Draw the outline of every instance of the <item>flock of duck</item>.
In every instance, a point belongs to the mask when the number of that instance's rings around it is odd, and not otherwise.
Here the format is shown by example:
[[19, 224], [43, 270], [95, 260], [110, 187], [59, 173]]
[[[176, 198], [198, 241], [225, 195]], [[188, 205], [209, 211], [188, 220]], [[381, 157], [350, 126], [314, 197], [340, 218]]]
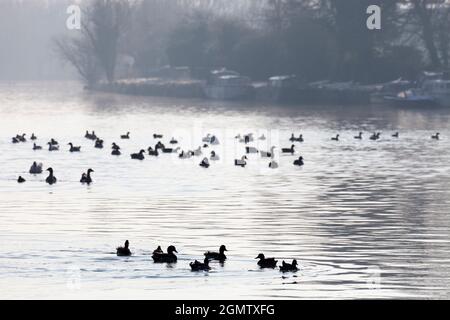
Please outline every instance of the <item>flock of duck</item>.
[[[174, 137], [168, 142], [172, 147], [168, 147], [159, 140], [154, 147], [151, 146], [146, 149], [141, 149], [139, 152], [130, 154], [131, 159], [143, 161], [147, 155], [153, 157], [157, 157], [161, 154], [177, 154], [179, 159], [188, 159], [192, 157], [201, 156], [204, 149], [220, 144], [219, 140], [215, 135], [207, 134], [202, 140], [203, 145], [194, 150], [183, 151], [180, 147], [174, 147], [179, 143]], [[275, 145], [268, 151], [259, 150], [255, 147], [248, 144], [256, 140], [253, 133], [243, 135], [239, 134], [234, 138], [239, 142], [245, 144], [245, 154], [239, 159], [234, 159], [234, 165], [240, 167], [246, 167], [248, 159], [247, 154], [258, 154], [263, 158], [269, 159], [268, 167], [274, 169], [278, 168], [279, 164], [275, 159]], [[293, 132], [289, 140], [293, 144], [288, 148], [281, 148], [281, 154], [295, 155], [295, 143], [303, 143], [304, 139], [302, 134], [296, 136]], [[94, 147], [98, 149], [104, 149], [104, 140], [98, 137], [94, 131], [90, 132], [86, 131], [84, 138], [94, 141]], [[220, 160], [220, 156], [212, 149], [209, 157], [204, 157], [198, 165], [204, 168], [209, 168], [211, 164], [210, 161], [216, 161]], [[91, 184], [93, 181], [91, 174], [95, 172], [90, 167], [87, 171], [81, 174], [80, 183], [85, 184]], [[43, 164], [34, 162], [30, 168], [29, 173], [34, 175], [43, 173]], [[45, 181], [51, 185], [56, 183], [57, 179], [54, 174], [54, 170], [51, 167], [45, 170], [49, 172], [49, 174]], [[60, 150], [59, 142], [52, 138], [48, 143], [48, 151], [52, 152]], [[121, 148], [117, 143], [113, 142], [111, 146], [111, 155], [116, 156], [122, 156]], [[12, 143], [14, 144], [27, 142], [26, 134], [19, 134], [12, 138]], [[33, 142], [33, 150], [43, 150], [42, 146], [36, 144], [37, 136], [33, 133], [30, 138]], [[81, 152], [81, 146], [76, 146], [70, 142], [68, 152], [75, 153]], [[304, 166], [304, 160], [301, 155], [293, 163], [294, 166]], [[375, 132], [368, 138], [374, 141], [379, 140], [381, 136], [381, 132]], [[130, 131], [119, 137], [123, 140], [130, 140]], [[164, 135], [155, 133], [153, 136], [154, 140], [163, 139]], [[363, 132], [359, 132], [353, 139], [363, 140]], [[440, 140], [440, 133], [432, 134], [431, 139], [436, 140]], [[340, 136], [338, 133], [335, 137], [331, 137], [331, 141], [340, 142]], [[20, 175], [16, 182], [23, 183], [27, 180]], [[399, 139], [399, 132], [394, 132], [391, 137]], [[257, 140], [264, 141], [266, 138], [263, 133]]]
[[[203, 263], [197, 260], [189, 263], [190, 267], [192, 271], [209, 271], [211, 268], [209, 264], [212, 261], [217, 261], [223, 264], [228, 257], [224, 254], [227, 250], [225, 245], [221, 245], [218, 252], [214, 252], [208, 251], [204, 253], [204, 258]], [[159, 245], [153, 252], [152, 258], [155, 263], [177, 263], [177, 257], [174, 253], [178, 253], [176, 249], [172, 244], [167, 249], [166, 254]], [[266, 258], [264, 254], [260, 253], [255, 259], [258, 259], [257, 265], [261, 268], [268, 268], [275, 269], [279, 261], [274, 258]], [[282, 261], [282, 265], [279, 268], [281, 272], [295, 272], [299, 270], [297, 261], [295, 258], [291, 264]], [[132, 253], [129, 247], [129, 241], [126, 240], [123, 247], [116, 248], [117, 256], [131, 256]]]

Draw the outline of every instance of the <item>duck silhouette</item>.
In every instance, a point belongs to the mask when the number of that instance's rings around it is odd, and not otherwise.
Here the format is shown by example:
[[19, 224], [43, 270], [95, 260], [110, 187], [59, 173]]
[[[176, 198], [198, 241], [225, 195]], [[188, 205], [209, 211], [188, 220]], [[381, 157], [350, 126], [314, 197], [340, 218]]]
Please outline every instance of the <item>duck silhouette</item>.
[[25, 138], [26, 134], [25, 133], [21, 135], [18, 135], [17, 137], [20, 142], [25, 142], [28, 140]]
[[247, 158], [248, 157], [244, 156], [240, 159], [235, 159], [235, 166], [245, 167], [247, 164], [248, 163], [244, 160], [247, 160]]
[[172, 144], [178, 144], [178, 142], [173, 136], [169, 143]]
[[209, 261], [208, 258], [205, 258], [203, 263], [202, 263], [197, 260], [194, 261], [189, 264], [191, 268], [192, 271], [207, 271], [211, 269], [209, 265]]
[[204, 168], [209, 168], [210, 165], [209, 162], [208, 158], [204, 158], [199, 165], [200, 166]]
[[50, 142], [48, 142], [49, 149], [47, 150], [52, 151], [57, 151], [59, 150], [59, 146], [57, 145], [55, 145]]
[[21, 176], [19, 176], [17, 180], [18, 183], [23, 183], [27, 181]]
[[131, 252], [129, 248], [129, 242], [127, 239], [124, 244], [124, 247], [117, 247], [116, 252], [117, 256], [131, 256], [132, 253]]
[[103, 149], [103, 145], [104, 141], [102, 139], [98, 138], [97, 138], [95, 142], [95, 143], [94, 147], [98, 149]]
[[74, 152], [79, 152], [81, 151], [81, 147], [79, 146], [74, 146], [73, 143], [68, 143], [69, 147], [70, 145], [70, 149], [69, 151], [73, 153]]
[[178, 253], [176, 249], [173, 245], [172, 245], [168, 247], [167, 252], [168, 253], [154, 253], [152, 256], [154, 262], [159, 263], [173, 263], [177, 262], [177, 256], [173, 252]]
[[126, 132], [128, 133], [124, 135], [121, 135], [121, 139], [130, 139], [130, 132]]
[[336, 137], [332, 137], [331, 140], [334, 141], [339, 141], [339, 139], [340, 135], [338, 134], [337, 133]]
[[37, 138], [33, 132], [30, 138], [32, 140], [37, 140]]
[[297, 160], [295, 160], [293, 164], [296, 166], [302, 166], [304, 165], [303, 158], [301, 155]]
[[295, 145], [291, 145], [291, 148], [282, 148], [282, 153], [289, 153], [294, 154], [295, 152]]
[[440, 138], [440, 134], [438, 131], [436, 134], [431, 136], [431, 138], [435, 140], [439, 140]]
[[42, 163], [33, 162], [32, 166], [30, 168], [29, 173], [32, 174], [41, 174], [43, 172], [42, 167], [43, 167]]
[[399, 138], [399, 132], [395, 132], [397, 133], [392, 134], [392, 137], [397, 138]]
[[54, 172], [53, 168], [49, 167], [46, 171], [49, 171], [49, 175], [46, 179], [46, 183], [49, 183], [47, 184], [52, 185], [56, 183], [57, 182], [57, 178], [54, 176]]
[[154, 134], [153, 137], [155, 139], [162, 139], [163, 137], [163, 135], [161, 134]]
[[39, 146], [35, 144], [37, 143], [33, 143], [33, 150], [42, 150], [42, 146]]
[[294, 272], [298, 271], [298, 269], [297, 265], [298, 265], [296, 260], [294, 259], [292, 262], [292, 264], [287, 263], [284, 261], [282, 261], [282, 266], [279, 267], [281, 272]]
[[93, 181], [91, 175], [94, 171], [93, 169], [88, 169], [87, 174], [85, 173], [83, 173], [81, 179], [80, 178], [80, 183], [84, 184], [88, 184], [88, 185], [92, 183]]
[[141, 150], [139, 153], [135, 153], [130, 155], [131, 157], [131, 159], [139, 160], [143, 160], [145, 159], [144, 152], [145, 154], [145, 150]]
[[12, 143], [15, 144], [19, 143], [21, 141], [16, 137], [12, 137]]
[[221, 245], [219, 249], [219, 252], [212, 252], [208, 251], [204, 253], [205, 258], [209, 260], [217, 260], [222, 262], [226, 260], [227, 258], [225, 254], [223, 253], [226, 251], [228, 251], [225, 245]]
[[261, 253], [254, 259], [258, 259], [260, 260], [256, 263], [262, 268], [275, 268], [277, 263], [277, 259], [276, 261], [275, 258], [265, 258], [265, 255]]
[[359, 133], [358, 135], [353, 138], [355, 139], [362, 140], [362, 134], [364, 133], [360, 132]]
[[158, 149], [156, 149], [154, 150], [153, 148], [149, 147], [148, 150], [148, 154], [151, 156], [159, 156], [159, 154]]
[[111, 154], [117, 156], [121, 155], [120, 148], [117, 144], [113, 142], [112, 145], [112, 150]]
[[55, 146], [59, 144], [57, 140], [56, 142], [56, 140], [52, 138], [50, 141], [50, 144], [54, 146]]

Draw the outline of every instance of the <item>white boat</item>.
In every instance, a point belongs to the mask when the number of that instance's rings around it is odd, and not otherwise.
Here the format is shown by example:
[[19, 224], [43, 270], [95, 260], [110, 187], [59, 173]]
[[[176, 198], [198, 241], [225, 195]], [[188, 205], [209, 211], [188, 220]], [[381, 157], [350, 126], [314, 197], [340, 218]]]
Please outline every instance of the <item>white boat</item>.
[[249, 78], [245, 76], [241, 76], [239, 73], [229, 70], [224, 69], [218, 70], [212, 72], [210, 77], [204, 87], [204, 92], [206, 96], [211, 99], [222, 100], [233, 100], [246, 98], [250, 96], [254, 89]]
[[433, 80], [427, 80], [423, 83], [422, 88], [423, 93], [432, 97], [433, 97], [437, 104], [444, 107], [450, 107], [450, 80], [442, 80], [437, 79]]

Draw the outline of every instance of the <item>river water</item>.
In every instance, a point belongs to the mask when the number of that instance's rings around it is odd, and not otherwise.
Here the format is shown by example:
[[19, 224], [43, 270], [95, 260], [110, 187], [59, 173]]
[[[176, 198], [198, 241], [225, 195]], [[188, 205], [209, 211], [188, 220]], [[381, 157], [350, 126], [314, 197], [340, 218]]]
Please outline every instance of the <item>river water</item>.
[[[178, 299], [231, 298], [238, 299], [309, 298], [331, 299], [364, 298], [450, 298], [450, 161], [450, 109], [408, 110], [376, 106], [279, 106], [257, 103], [237, 103], [126, 96], [85, 92], [75, 83], [1, 83], [0, 89], [0, 298], [99, 298]], [[129, 154], [155, 144], [154, 133], [162, 133], [165, 145], [174, 136], [183, 150], [194, 149], [203, 144], [200, 139], [208, 133], [217, 135], [221, 144], [203, 150], [204, 156], [214, 149], [222, 158], [206, 170], [198, 165], [203, 156], [183, 160], [168, 154], [139, 161], [130, 159]], [[305, 142], [296, 144], [296, 155], [276, 155], [279, 169], [268, 169], [268, 161], [255, 154], [248, 155], [247, 168], [234, 167], [234, 160], [245, 154], [245, 147], [233, 137], [250, 132], [267, 136], [267, 141], [256, 140], [249, 145], [268, 151], [271, 146], [290, 147], [290, 133], [303, 134]], [[188, 262], [201, 258], [205, 250], [217, 250], [222, 243], [228, 247], [228, 259], [224, 265], [213, 263], [210, 273], [191, 273]], [[283, 274], [278, 270], [259, 270], [254, 259], [261, 252], [285, 261], [297, 258], [301, 270], [295, 274]], [[176, 245], [179, 260], [175, 265], [153, 264], [150, 253], [159, 245], [164, 248]], [[45, 168], [53, 167], [59, 182], [51, 187], [44, 182], [46, 175], [30, 176], [27, 172], [33, 161], [43, 162]], [[43, 151], [33, 151], [31, 142], [12, 144], [10, 138], [20, 132], [38, 135], [37, 144], [44, 146]], [[83, 137], [86, 129], [93, 130], [106, 142], [103, 150], [93, 148], [93, 142]], [[126, 258], [115, 257], [115, 248], [128, 238], [134, 256]], [[88, 187], [79, 183], [80, 175], [89, 168], [94, 169], [94, 183]], [[45, 144], [51, 137], [60, 142], [61, 151], [47, 152]], [[115, 158], [109, 154], [112, 141], [121, 145], [123, 155]], [[80, 154], [68, 152], [69, 141], [83, 148]], [[305, 167], [294, 167], [292, 162], [301, 155], [305, 158]], [[379, 141], [367, 139], [374, 130], [382, 133]], [[436, 142], [429, 137], [439, 130], [442, 140]], [[365, 133], [362, 142], [353, 138], [360, 130]], [[131, 131], [131, 140], [121, 140], [120, 135]], [[28, 181], [23, 184], [15, 182], [20, 174]], [[338, 143], [329, 139], [339, 133], [341, 138]], [[400, 139], [390, 137], [395, 130], [400, 132]]]

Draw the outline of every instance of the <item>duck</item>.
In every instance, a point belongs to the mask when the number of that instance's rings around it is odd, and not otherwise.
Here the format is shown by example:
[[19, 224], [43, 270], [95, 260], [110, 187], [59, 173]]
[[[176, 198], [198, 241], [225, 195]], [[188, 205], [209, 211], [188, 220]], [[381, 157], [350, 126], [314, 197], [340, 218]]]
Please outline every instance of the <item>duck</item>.
[[256, 263], [262, 268], [275, 268], [278, 261], [273, 258], [265, 258], [265, 255], [261, 253], [254, 259], [258, 259], [260, 260]]
[[120, 148], [117, 144], [113, 142], [112, 145], [112, 150], [111, 154], [117, 156], [121, 155]]
[[155, 150], [151, 147], [149, 147], [148, 150], [147, 149], [149, 155], [152, 156], [157, 156], [155, 157], [159, 156], [159, 154], [158, 149], [155, 149]]
[[277, 169], [279, 166], [277, 162], [273, 160], [269, 163], [269, 168], [273, 169]]
[[391, 135], [393, 136], [391, 137], [395, 138], [399, 138], [399, 132], [397, 132]]
[[209, 162], [208, 158], [204, 158], [199, 165], [200, 166], [204, 168], [209, 168], [210, 165]]
[[37, 143], [33, 143], [33, 150], [42, 150], [42, 146], [39, 146], [35, 144]]
[[258, 139], [258, 140], [265, 141], [266, 139], [265, 135], [263, 133]]
[[291, 135], [291, 139], [290, 137], [289, 141], [294, 142], [303, 142], [303, 136], [301, 133], [297, 139], [294, 134], [293, 132]]
[[21, 141], [16, 137], [12, 137], [12, 143], [15, 144], [19, 143]]
[[378, 139], [379, 135], [378, 134], [374, 132], [370, 137], [371, 138], [369, 139], [374, 141]]
[[337, 134], [336, 137], [332, 137], [331, 140], [334, 141], [339, 141], [339, 136], [341, 135]]
[[130, 132], [128, 132], [124, 135], [120, 135], [122, 136], [119, 138], [124, 139], [130, 139]]
[[58, 145], [59, 145], [58, 141], [56, 141], [56, 140], [52, 138], [50, 141], [51, 145], [55, 145], [53, 146]]
[[129, 248], [129, 242], [127, 239], [124, 244], [124, 247], [117, 247], [116, 250], [117, 256], [131, 256], [132, 254]]
[[153, 254], [158, 254], [163, 253], [162, 248], [161, 250], [161, 246], [158, 246], [157, 249], [156, 248], [153, 252]]
[[165, 145], [160, 141], [155, 145], [155, 150], [161, 149], [161, 150], [165, 149]]
[[74, 152], [79, 152], [81, 151], [81, 147], [79, 146], [73, 146], [73, 143], [68, 143], [69, 147], [70, 145], [70, 149], [69, 151], [73, 153]]
[[303, 157], [301, 156], [296, 160], [295, 160], [293, 164], [295, 165], [293, 166], [303, 166], [304, 164]]
[[247, 163], [245, 160], [247, 160], [247, 158], [245, 155], [240, 159], [235, 159], [235, 166], [239, 166], [244, 167], [248, 164]]
[[95, 172], [94, 171], [93, 169], [88, 169], [87, 174], [83, 173], [81, 179], [80, 178], [80, 183], [84, 184], [88, 184], [88, 185], [92, 183], [93, 181], [91, 177], [91, 173]]
[[176, 249], [173, 245], [172, 245], [168, 247], [167, 252], [168, 253], [154, 253], [152, 256], [154, 262], [159, 263], [173, 263], [177, 262], [177, 256], [173, 252], [178, 253]]
[[32, 140], [37, 140], [37, 138], [33, 132], [30, 138]]
[[431, 138], [435, 140], [439, 140], [440, 138], [440, 134], [438, 131], [436, 134], [431, 136]]
[[48, 142], [49, 147], [49, 151], [57, 151], [59, 150], [59, 146], [58, 145], [54, 145], [50, 142]]
[[199, 147], [195, 150], [193, 151], [192, 152], [194, 156], [198, 156], [202, 155], [202, 151], [201, 149], [203, 148]]
[[27, 141], [25, 137], [26, 136], [25, 132], [24, 134], [20, 135], [17, 136], [17, 139], [21, 142], [25, 142]]
[[202, 142], [205, 142], [210, 143], [212, 135], [208, 133], [205, 137], [202, 138]]
[[161, 134], [153, 134], [153, 138], [156, 139], [162, 139], [163, 137], [163, 135]]
[[169, 143], [172, 144], [178, 144], [178, 142], [173, 136]]
[[57, 178], [54, 176], [54, 172], [53, 168], [49, 167], [46, 171], [49, 171], [49, 175], [46, 179], [46, 183], [50, 184], [51, 185], [55, 184], [57, 182]]
[[294, 272], [298, 271], [297, 262], [295, 258], [292, 262], [292, 264], [287, 263], [284, 261], [282, 261], [282, 266], [279, 267], [281, 272]]
[[203, 263], [200, 262], [196, 260], [194, 262], [190, 262], [190, 266], [192, 271], [208, 271], [211, 269], [209, 265], [209, 261], [208, 258], [205, 258]]
[[291, 148], [282, 148], [282, 153], [289, 153], [294, 154], [295, 152], [295, 145], [291, 145]]
[[180, 149], [180, 147], [178, 147], [174, 149], [170, 148], [163, 148], [162, 151], [164, 153], [178, 153], [178, 152]]
[[90, 133], [86, 130], [85, 138], [89, 139], [90, 140], [96, 140], [97, 138], [96, 133], [95, 135], [95, 131], [92, 131], [92, 134]]
[[192, 155], [193, 157], [193, 153], [192, 151], [188, 151], [188, 152], [183, 151], [179, 154], [179, 158], [182, 159], [187, 159], [191, 158]]
[[359, 133], [357, 136], [354, 136], [354, 139], [362, 140], [362, 134], [364, 133], [360, 132]]
[[97, 138], [95, 142], [95, 146], [94, 147], [99, 149], [103, 149], [103, 145], [104, 141], [102, 139], [98, 138]]
[[42, 163], [33, 162], [32, 166], [30, 167], [29, 172], [31, 174], [41, 174], [43, 172], [42, 167], [43, 167]]
[[205, 143], [203, 146], [203, 148], [209, 148], [209, 145]]
[[274, 151], [276, 147], [274, 146], [272, 146], [270, 150], [271, 151], [260, 151], [260, 154], [262, 158], [274, 158], [274, 155], [275, 157]]
[[26, 180], [21, 176], [19, 176], [17, 180], [17, 182], [21, 184], [22, 183], [26, 182]]
[[246, 149], [246, 153], [248, 154], [252, 154], [259, 153], [259, 149], [258, 151], [257, 148], [253, 147], [248, 147], [247, 145]]
[[217, 260], [222, 262], [226, 260], [227, 258], [225, 254], [223, 253], [226, 251], [228, 251], [225, 245], [221, 245], [219, 249], [219, 252], [214, 252], [208, 251], [204, 253], [205, 258], [209, 260]]
[[113, 141], [111, 148], [114, 150], [120, 150], [121, 149], [119, 145], [118, 145], [114, 142]]
[[219, 155], [217, 155], [215, 151], [211, 151], [211, 153], [210, 160], [215, 161], [221, 160], [220, 159]]
[[145, 150], [140, 150], [140, 152], [139, 153], [135, 153], [130, 155], [131, 157], [131, 159], [139, 160], [143, 160], [145, 159], [144, 152], [145, 154]]

